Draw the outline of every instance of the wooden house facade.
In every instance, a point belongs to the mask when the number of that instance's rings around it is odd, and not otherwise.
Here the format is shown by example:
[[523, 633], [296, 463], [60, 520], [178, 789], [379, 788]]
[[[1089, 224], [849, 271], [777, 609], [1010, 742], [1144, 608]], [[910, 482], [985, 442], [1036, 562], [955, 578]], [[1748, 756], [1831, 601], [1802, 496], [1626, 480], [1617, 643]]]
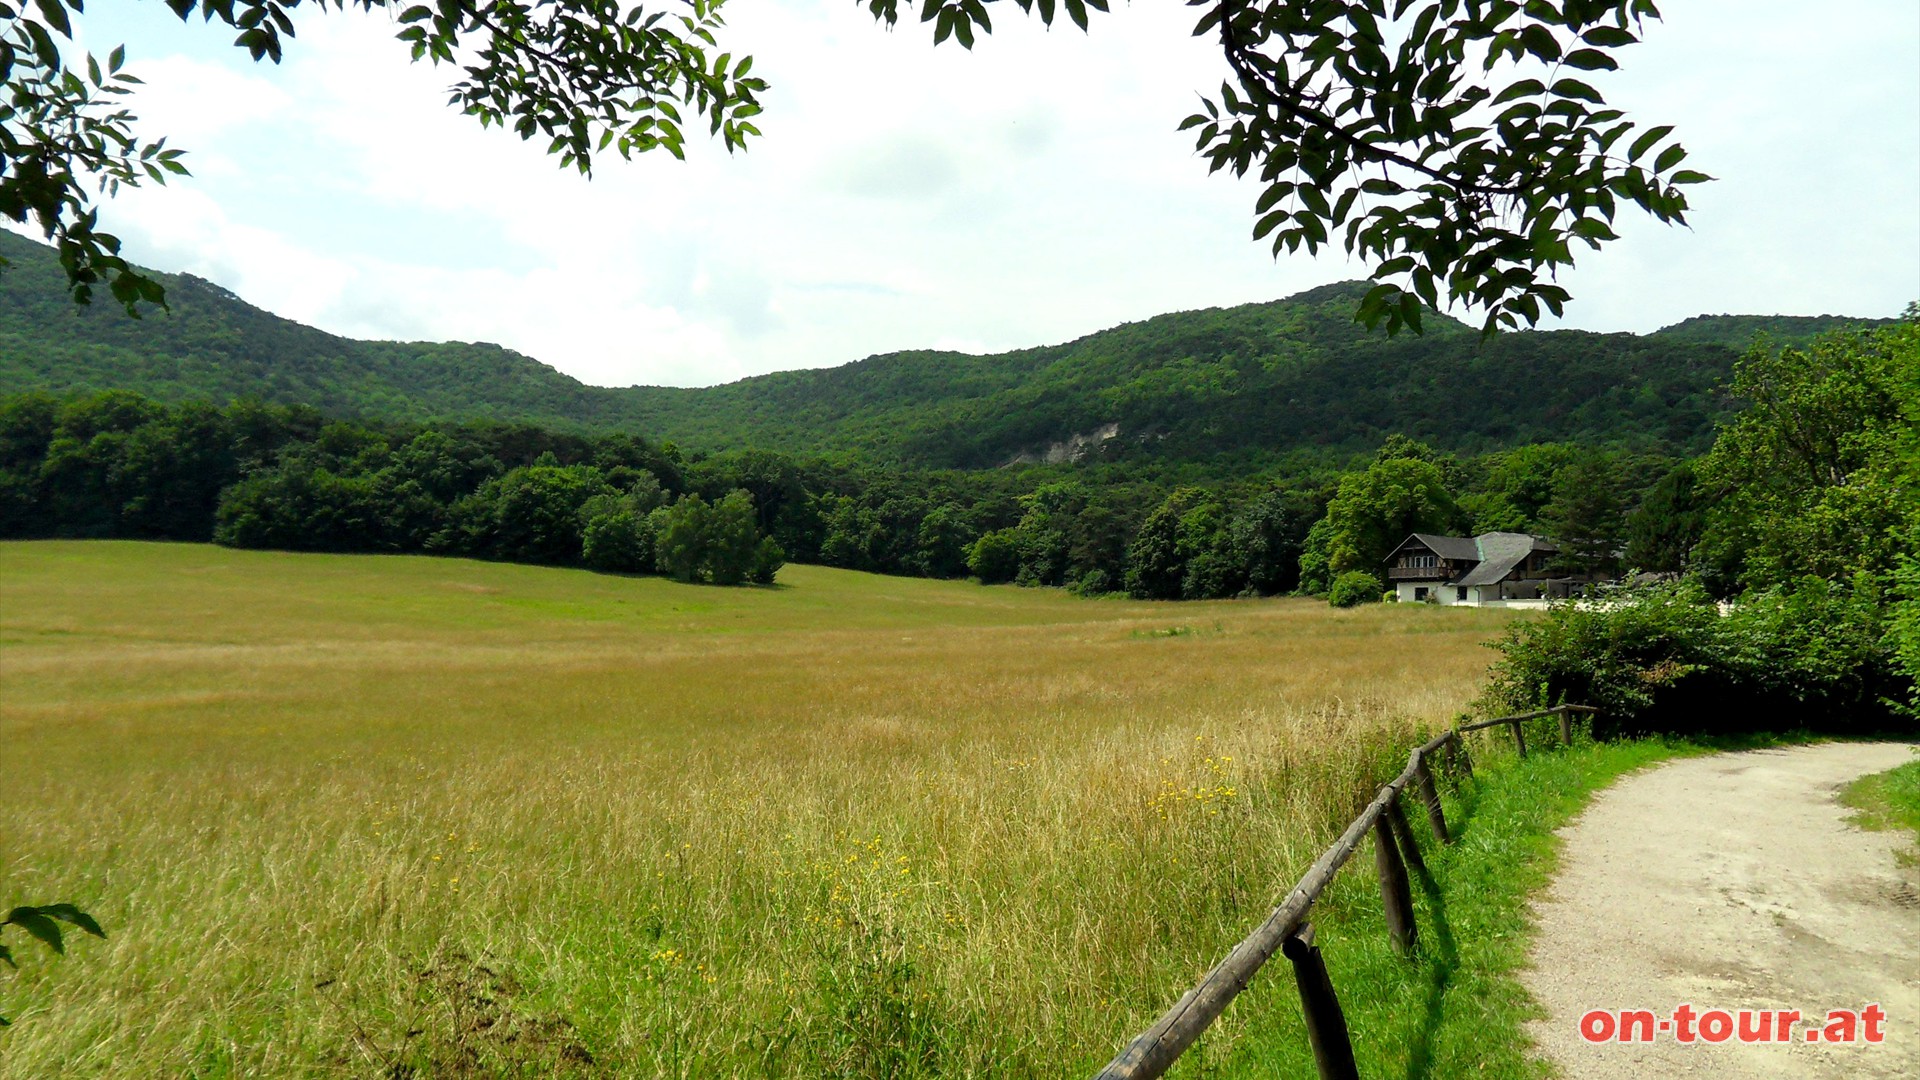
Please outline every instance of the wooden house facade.
[[1560, 549], [1552, 540], [1524, 533], [1492, 532], [1473, 537], [1457, 537], [1420, 533], [1411, 534], [1386, 560], [1386, 578], [1398, 601], [1480, 606], [1519, 602], [1534, 602], [1566, 597], [1594, 581], [1593, 577], [1556, 573], [1549, 568]]

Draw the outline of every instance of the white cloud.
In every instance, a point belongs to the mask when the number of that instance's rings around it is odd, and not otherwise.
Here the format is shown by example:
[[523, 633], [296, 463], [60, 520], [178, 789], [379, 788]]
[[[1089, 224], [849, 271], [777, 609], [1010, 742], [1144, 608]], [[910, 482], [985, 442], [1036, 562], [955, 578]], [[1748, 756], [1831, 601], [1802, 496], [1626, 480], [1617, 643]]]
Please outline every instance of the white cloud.
[[[537, 146], [479, 126], [444, 105], [452, 71], [407, 63], [387, 17], [304, 11], [282, 66], [252, 65], [215, 30], [152, 21], [151, 5], [87, 15], [96, 40], [117, 32], [173, 50], [133, 49], [136, 70], [153, 82], [142, 112], [192, 150], [195, 179], [124, 197], [106, 210], [136, 258], [209, 277], [284, 315], [355, 336], [496, 340], [594, 383], [710, 383], [777, 368], [839, 363], [884, 350], [957, 343], [994, 350], [1062, 340], [1164, 311], [1263, 300], [1366, 271], [1339, 255], [1276, 261], [1250, 239], [1252, 187], [1207, 173], [1177, 123], [1220, 78], [1214, 46], [1188, 38], [1189, 9], [1141, 5], [1095, 21], [1092, 34], [1044, 29], [1010, 9], [974, 51], [929, 47], [924, 25], [883, 32], [858, 4], [763, 0], [731, 12], [730, 44], [772, 82], [762, 139], [744, 156], [696, 139], [684, 164], [660, 154], [602, 162], [591, 182], [556, 168]], [[1584, 260], [1571, 277], [1573, 326], [1646, 329], [1704, 310], [1889, 312], [1920, 291], [1920, 49], [1910, 0], [1855, 0], [1844, 19], [1781, 0], [1705, 0], [1672, 10], [1609, 87], [1637, 115], [1678, 123], [1700, 166], [1724, 179], [1700, 191], [1693, 232], [1629, 223], [1626, 240]]]

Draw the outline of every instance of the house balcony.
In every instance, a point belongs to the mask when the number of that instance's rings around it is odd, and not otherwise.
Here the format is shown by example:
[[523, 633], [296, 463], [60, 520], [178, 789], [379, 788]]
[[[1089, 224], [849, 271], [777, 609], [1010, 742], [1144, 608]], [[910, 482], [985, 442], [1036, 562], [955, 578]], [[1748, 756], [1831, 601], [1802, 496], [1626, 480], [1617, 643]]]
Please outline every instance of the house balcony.
[[1387, 572], [1389, 582], [1406, 581], [1446, 581], [1450, 575], [1448, 568], [1441, 566], [1431, 567], [1388, 567]]

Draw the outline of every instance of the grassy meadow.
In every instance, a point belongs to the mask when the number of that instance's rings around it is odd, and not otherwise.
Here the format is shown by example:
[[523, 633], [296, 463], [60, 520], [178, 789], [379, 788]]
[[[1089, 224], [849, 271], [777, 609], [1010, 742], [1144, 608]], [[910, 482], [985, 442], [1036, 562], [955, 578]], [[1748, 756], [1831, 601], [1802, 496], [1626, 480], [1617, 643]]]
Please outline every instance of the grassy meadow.
[[[315, 556], [116, 542], [0, 543], [0, 905], [73, 901], [97, 915], [110, 937], [77, 939], [64, 959], [15, 938], [18, 973], [0, 972], [0, 1076], [488, 1076], [1053, 1077], [1092, 1072], [1252, 926], [1423, 733], [1464, 709], [1492, 655], [1481, 645], [1515, 615], [1414, 605], [1335, 610], [1304, 600], [1153, 604], [789, 566], [773, 588], [723, 589], [514, 565], [412, 557]], [[1311, 1067], [1284, 969], [1259, 984], [1183, 1062], [1178, 1076], [1305, 1075]], [[1377, 1018], [1361, 1000], [1354, 1035], [1369, 1075], [1409, 1075], [1433, 1067], [1383, 994]], [[1378, 901], [1366, 874], [1346, 874], [1316, 919], [1365, 925]], [[1327, 945], [1335, 969], [1387, 963], [1381, 934], [1356, 932]], [[1471, 835], [1445, 858], [1505, 859]]]

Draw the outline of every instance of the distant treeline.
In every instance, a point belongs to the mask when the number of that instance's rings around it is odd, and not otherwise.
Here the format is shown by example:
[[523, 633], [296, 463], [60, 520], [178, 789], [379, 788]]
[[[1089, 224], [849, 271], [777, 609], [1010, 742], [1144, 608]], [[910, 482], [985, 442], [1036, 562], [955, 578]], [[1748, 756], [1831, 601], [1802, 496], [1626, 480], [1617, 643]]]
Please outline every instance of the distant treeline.
[[1675, 459], [1547, 443], [1463, 459], [1398, 436], [1346, 472], [1311, 468], [1224, 484], [1183, 484], [1179, 475], [1113, 465], [1040, 467], [970, 472], [891, 469], [755, 451], [699, 456], [631, 435], [585, 435], [507, 423], [385, 424], [331, 420], [311, 409], [248, 402], [168, 405], [125, 391], [61, 398], [36, 393], [0, 399], [0, 536], [174, 539], [291, 550], [437, 553], [728, 582], [769, 580], [783, 559], [886, 573], [1002, 582], [1167, 599], [1325, 591], [1340, 573], [1375, 573], [1391, 546], [1416, 529], [1462, 533], [1502, 529], [1577, 535], [1608, 559], [1632, 536], [1640, 566], [1678, 568], [1659, 535], [1678, 512], [1673, 496], [1686, 465]]
[[205, 404], [167, 406], [123, 391], [59, 401], [35, 394], [0, 403], [0, 535], [208, 540], [231, 546], [338, 552], [420, 552], [671, 576], [720, 584], [771, 581], [785, 557], [777, 541], [763, 533], [750, 495], [722, 490], [710, 501], [687, 487], [675, 457], [644, 441], [612, 436], [586, 440], [525, 427], [487, 426], [383, 430], [326, 420], [313, 410], [239, 402], [224, 408]]

